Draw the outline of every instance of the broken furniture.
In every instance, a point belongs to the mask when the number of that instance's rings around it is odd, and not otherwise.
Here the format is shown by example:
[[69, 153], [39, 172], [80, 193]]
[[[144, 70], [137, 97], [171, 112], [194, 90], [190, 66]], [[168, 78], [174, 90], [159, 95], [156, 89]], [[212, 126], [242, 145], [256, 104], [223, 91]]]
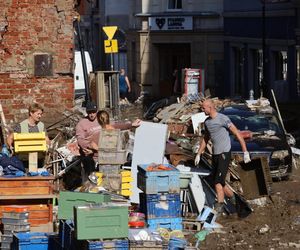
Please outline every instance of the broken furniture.
[[38, 164], [38, 152], [44, 152], [47, 150], [46, 143], [46, 137], [45, 132], [41, 132], [39, 133], [14, 133], [14, 147], [15, 153], [28, 153], [29, 167], [29, 172], [37, 172]]

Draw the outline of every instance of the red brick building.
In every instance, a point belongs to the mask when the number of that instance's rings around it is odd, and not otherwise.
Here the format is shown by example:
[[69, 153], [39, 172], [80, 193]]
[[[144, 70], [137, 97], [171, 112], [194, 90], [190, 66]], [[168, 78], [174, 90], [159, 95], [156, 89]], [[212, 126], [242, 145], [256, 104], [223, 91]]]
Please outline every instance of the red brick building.
[[3, 107], [7, 122], [18, 122], [27, 117], [27, 108], [30, 103], [35, 102], [42, 104], [45, 108], [45, 115], [43, 119], [46, 123], [50, 123], [58, 119], [57, 113], [69, 108], [73, 106], [74, 93], [73, 74], [73, 48], [74, 46], [73, 17], [78, 14], [75, 11], [75, 0], [2, 0], [0, 11], [0, 100]]

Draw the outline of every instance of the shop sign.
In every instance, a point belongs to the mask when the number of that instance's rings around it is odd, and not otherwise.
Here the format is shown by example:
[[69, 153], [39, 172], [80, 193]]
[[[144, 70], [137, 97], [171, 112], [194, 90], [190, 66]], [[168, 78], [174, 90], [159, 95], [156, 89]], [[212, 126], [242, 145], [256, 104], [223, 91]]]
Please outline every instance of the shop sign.
[[172, 30], [176, 31], [183, 30], [192, 30], [193, 28], [193, 18], [190, 16], [165, 16], [167, 17], [164, 16], [160, 17], [149, 17], [149, 22], [150, 30]]

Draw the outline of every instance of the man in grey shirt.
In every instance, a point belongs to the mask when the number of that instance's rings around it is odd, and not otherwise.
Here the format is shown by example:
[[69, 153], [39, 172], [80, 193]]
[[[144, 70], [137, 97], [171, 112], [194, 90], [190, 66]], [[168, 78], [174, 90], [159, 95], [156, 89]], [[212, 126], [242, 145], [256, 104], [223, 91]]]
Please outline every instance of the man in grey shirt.
[[197, 155], [195, 159], [195, 165], [198, 165], [201, 155], [204, 151], [206, 147], [208, 140], [211, 139], [213, 146], [213, 152], [212, 161], [213, 169], [211, 173], [214, 181], [214, 184], [217, 195], [217, 203], [215, 206], [216, 212], [221, 212], [223, 208], [224, 199], [225, 195], [230, 198], [234, 198], [234, 194], [230, 188], [226, 185], [225, 181], [228, 170], [229, 165], [231, 158], [231, 144], [229, 135], [229, 131], [236, 136], [241, 145], [242, 149], [244, 153], [244, 162], [247, 163], [251, 161], [249, 153], [246, 148], [246, 144], [243, 138], [240, 134], [238, 130], [228, 117], [225, 115], [218, 113], [213, 103], [209, 98], [203, 102], [202, 109], [205, 114], [209, 116], [205, 122], [205, 132], [203, 140], [201, 142]]

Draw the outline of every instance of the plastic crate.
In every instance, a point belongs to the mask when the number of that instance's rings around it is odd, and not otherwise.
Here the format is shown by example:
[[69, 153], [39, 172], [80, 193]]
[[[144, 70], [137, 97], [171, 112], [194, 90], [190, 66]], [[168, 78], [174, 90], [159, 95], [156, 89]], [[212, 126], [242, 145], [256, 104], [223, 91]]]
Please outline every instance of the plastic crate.
[[100, 172], [104, 174], [119, 174], [121, 169], [120, 166], [121, 165], [98, 165], [99, 171]]
[[28, 206], [14, 205], [7, 205], [9, 206], [4, 206], [3, 208], [3, 212], [7, 212], [20, 213], [28, 212], [29, 210]]
[[13, 240], [13, 236], [12, 234], [10, 235], [1, 235], [1, 249], [11, 249], [11, 247]]
[[34, 232], [34, 233], [29, 232], [27, 233], [18, 233], [14, 234], [13, 239], [13, 250], [48, 250], [48, 238], [49, 234], [45, 233]]
[[127, 250], [129, 249], [129, 243], [127, 239], [117, 239], [119, 240], [114, 240], [96, 241], [85, 241], [85, 245], [83, 249], [90, 250], [97, 250], [108, 249]]
[[29, 215], [29, 213], [27, 212], [3, 212], [2, 214], [2, 218], [17, 219], [28, 219]]
[[104, 202], [109, 202], [111, 199], [110, 195], [108, 194], [91, 193], [77, 192], [65, 191], [61, 191], [59, 195], [59, 197], [58, 204], [59, 202], [58, 211], [58, 219], [73, 219], [73, 206], [92, 204], [98, 204]]
[[20, 225], [24, 225], [28, 224], [29, 220], [28, 222], [28, 219], [21, 219], [7, 218], [3, 218], [1, 219], [3, 224], [9, 224]]
[[118, 129], [112, 129], [114, 130], [108, 129], [101, 129], [101, 132], [99, 136], [99, 140], [98, 145], [99, 149], [103, 149], [116, 150], [120, 149], [120, 141], [121, 143], [120, 136], [120, 132], [122, 132]]
[[98, 163], [101, 164], [109, 164], [113, 165], [113, 164], [117, 165], [121, 165], [126, 163], [127, 159], [127, 151], [125, 150], [117, 150], [119, 151], [107, 150], [103, 149], [98, 152]]
[[100, 205], [84, 206], [76, 206], [74, 209], [74, 217], [76, 237], [79, 240], [109, 239], [124, 238], [128, 238], [128, 206], [114, 203], [104, 203]]
[[181, 216], [181, 209], [180, 194], [148, 194], [140, 193], [140, 210], [145, 214], [148, 219], [157, 218], [179, 217]]
[[138, 177], [137, 182], [138, 188], [140, 188], [143, 192], [147, 194], [168, 193], [180, 193], [180, 188], [179, 175], [180, 173], [176, 168], [169, 164], [165, 164], [165, 166], [172, 168], [172, 170], [164, 171], [147, 171], [147, 166], [148, 168], [149, 164], [145, 164], [141, 165], [138, 165]]
[[0, 243], [1, 245], [1, 249], [11, 249], [12, 245], [12, 242], [2, 242]]
[[15, 225], [13, 224], [3, 224], [3, 228], [5, 232], [25, 232], [30, 230], [30, 224]]
[[149, 229], [151, 230], [155, 230], [158, 228], [166, 228], [170, 230], [182, 230], [182, 219], [181, 217], [179, 218], [163, 218], [149, 219], [147, 220]]
[[149, 240], [143, 241], [138, 241], [130, 240], [129, 243], [129, 249], [132, 250], [149, 250], [147, 249], [155, 250], [159, 250], [168, 249], [168, 244], [166, 244], [161, 241], [154, 241]]
[[2, 234], [1, 237], [1, 242], [12, 242], [13, 240], [13, 234], [9, 234], [9, 235]]
[[190, 173], [182, 173], [181, 171], [180, 176], [180, 187], [181, 189], [185, 189], [189, 187], [189, 183], [191, 182], [191, 179], [193, 175]]

